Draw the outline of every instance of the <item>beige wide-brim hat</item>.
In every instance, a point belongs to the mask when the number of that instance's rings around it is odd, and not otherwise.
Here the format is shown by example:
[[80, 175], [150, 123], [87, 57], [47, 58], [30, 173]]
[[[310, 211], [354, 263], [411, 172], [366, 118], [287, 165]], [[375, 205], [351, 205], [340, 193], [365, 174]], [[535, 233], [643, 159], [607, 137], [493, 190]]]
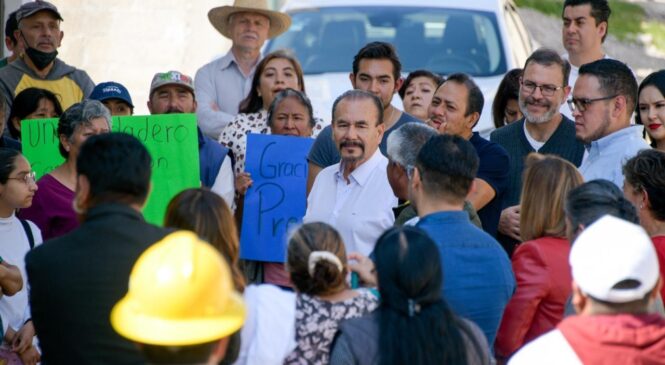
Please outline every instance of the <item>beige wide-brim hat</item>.
[[270, 10], [266, 0], [235, 0], [233, 6], [223, 6], [214, 8], [209, 11], [208, 17], [213, 26], [223, 35], [230, 39], [231, 37], [229, 22], [229, 17], [235, 13], [246, 12], [257, 13], [265, 16], [270, 19], [270, 26], [268, 38], [273, 38], [285, 32], [291, 26], [291, 19], [289, 15], [285, 13]]

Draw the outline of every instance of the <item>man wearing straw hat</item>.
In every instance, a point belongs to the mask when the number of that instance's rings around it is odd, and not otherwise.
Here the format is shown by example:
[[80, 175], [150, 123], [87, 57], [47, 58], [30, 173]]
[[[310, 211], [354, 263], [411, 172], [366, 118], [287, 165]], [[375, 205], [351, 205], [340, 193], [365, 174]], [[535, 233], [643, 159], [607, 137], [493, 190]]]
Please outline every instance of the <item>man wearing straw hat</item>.
[[291, 18], [285, 13], [269, 10], [267, 0], [235, 0], [233, 6], [223, 6], [214, 8], [209, 11], [208, 17], [213, 26], [225, 37], [232, 41], [232, 47], [225, 56], [209, 63], [198, 70], [195, 76], [196, 98], [198, 102], [197, 115], [199, 125], [205, 134], [216, 140], [226, 125], [236, 116], [240, 102], [247, 96], [250, 90], [255, 68], [261, 58], [260, 50], [266, 40], [278, 36], [287, 30], [291, 23]]

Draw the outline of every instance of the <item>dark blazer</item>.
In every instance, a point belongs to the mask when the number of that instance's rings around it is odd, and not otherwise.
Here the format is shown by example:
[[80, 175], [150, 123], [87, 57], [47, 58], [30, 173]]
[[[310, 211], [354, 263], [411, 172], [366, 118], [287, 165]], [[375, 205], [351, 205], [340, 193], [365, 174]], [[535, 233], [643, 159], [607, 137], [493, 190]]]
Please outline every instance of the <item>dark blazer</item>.
[[128, 206], [119, 204], [103, 204], [89, 210], [85, 220], [79, 228], [65, 235], [48, 241], [30, 252], [26, 257], [26, 267], [30, 289], [30, 301], [33, 322], [42, 348], [42, 364], [143, 364], [144, 360], [134, 344], [118, 335], [110, 325], [110, 310], [127, 292], [130, 272], [139, 255], [152, 244], [164, 237], [169, 231], [145, 222], [141, 214]]

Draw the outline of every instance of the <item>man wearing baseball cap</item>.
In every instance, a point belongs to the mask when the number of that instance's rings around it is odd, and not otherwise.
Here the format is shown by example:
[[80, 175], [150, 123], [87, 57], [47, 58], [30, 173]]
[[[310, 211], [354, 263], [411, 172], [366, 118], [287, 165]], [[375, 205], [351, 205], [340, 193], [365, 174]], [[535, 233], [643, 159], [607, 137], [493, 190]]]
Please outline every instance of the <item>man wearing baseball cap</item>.
[[242, 298], [233, 288], [230, 269], [224, 259], [215, 248], [200, 239], [192, 232], [178, 231], [167, 236], [146, 250], [137, 260], [130, 275], [128, 294], [113, 307], [110, 320], [113, 327], [120, 335], [137, 343], [149, 364], [218, 364], [224, 357], [228, 343], [228, 337], [242, 326], [247, 312]]
[[126, 87], [119, 83], [110, 81], [112, 82], [104, 82], [95, 86], [89, 98], [95, 100], [102, 102], [109, 110], [112, 116], [128, 116], [133, 115], [134, 107], [131, 97]]
[[16, 12], [16, 19], [19, 28], [13, 33], [20, 47], [24, 51], [18, 59], [0, 70], [0, 92], [10, 108], [15, 96], [24, 89], [31, 87], [46, 89], [59, 96], [61, 107], [65, 109], [90, 95], [94, 87], [94, 83], [85, 71], [77, 69], [66, 64], [56, 57], [64, 34], [60, 29], [60, 23], [63, 19], [55, 6], [47, 1], [38, 0], [23, 4]]
[[205, 134], [217, 140], [223, 129], [238, 113], [239, 104], [249, 93], [256, 66], [261, 58], [260, 50], [266, 40], [277, 36], [284, 32], [290, 27], [291, 19], [287, 14], [275, 11], [269, 9], [267, 0], [235, 0], [233, 6], [223, 6], [214, 8], [209, 11], [208, 17], [214, 28], [233, 42], [231, 48], [225, 56], [209, 63], [198, 70], [195, 77], [196, 83], [196, 97], [199, 102], [197, 112], [198, 122]]
[[657, 256], [650, 238], [640, 226], [612, 216], [606, 215], [591, 225], [580, 234], [572, 246], [569, 259], [572, 270], [573, 303], [578, 315], [566, 318], [553, 330], [528, 344], [511, 359], [509, 364], [662, 364], [665, 360], [665, 319], [658, 314], [649, 314], [648, 309], [658, 295], [662, 283]]
[[[200, 127], [197, 127], [198, 134], [200, 177], [202, 185], [209, 188], [223, 198], [229, 206], [233, 207], [235, 192], [233, 165], [230, 150], [203, 134]], [[192, 78], [177, 71], [170, 71], [155, 74], [152, 81], [147, 105], [151, 114], [192, 113], [196, 111], [197, 104], [193, 85]]]

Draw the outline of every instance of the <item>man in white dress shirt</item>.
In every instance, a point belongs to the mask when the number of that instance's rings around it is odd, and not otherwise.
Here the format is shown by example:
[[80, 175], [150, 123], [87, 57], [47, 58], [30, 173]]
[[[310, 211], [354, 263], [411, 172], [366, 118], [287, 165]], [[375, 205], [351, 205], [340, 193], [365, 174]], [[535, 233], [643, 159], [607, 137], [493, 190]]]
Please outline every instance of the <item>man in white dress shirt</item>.
[[226, 55], [205, 65], [198, 70], [195, 76], [196, 99], [198, 100], [197, 115], [199, 126], [205, 135], [217, 140], [225, 126], [238, 114], [239, 103], [249, 94], [256, 66], [261, 58], [261, 48], [266, 40], [278, 36], [289, 28], [291, 21], [289, 15], [269, 9], [267, 0], [235, 0], [233, 6], [223, 6], [214, 8], [208, 13], [208, 17], [213, 26], [225, 37], [232, 41], [232, 46]]
[[375, 95], [359, 90], [349, 90], [337, 98], [333, 106], [332, 124], [334, 141], [340, 151], [341, 162], [327, 167], [318, 174], [308, 197], [306, 214], [303, 220], [307, 222], [319, 221], [328, 223], [339, 231], [346, 245], [347, 253], [356, 252], [367, 255], [372, 251], [379, 236], [395, 222], [392, 208], [398, 204], [389, 183], [386, 171], [388, 160], [381, 153], [378, 148], [384, 132], [382, 102]]

